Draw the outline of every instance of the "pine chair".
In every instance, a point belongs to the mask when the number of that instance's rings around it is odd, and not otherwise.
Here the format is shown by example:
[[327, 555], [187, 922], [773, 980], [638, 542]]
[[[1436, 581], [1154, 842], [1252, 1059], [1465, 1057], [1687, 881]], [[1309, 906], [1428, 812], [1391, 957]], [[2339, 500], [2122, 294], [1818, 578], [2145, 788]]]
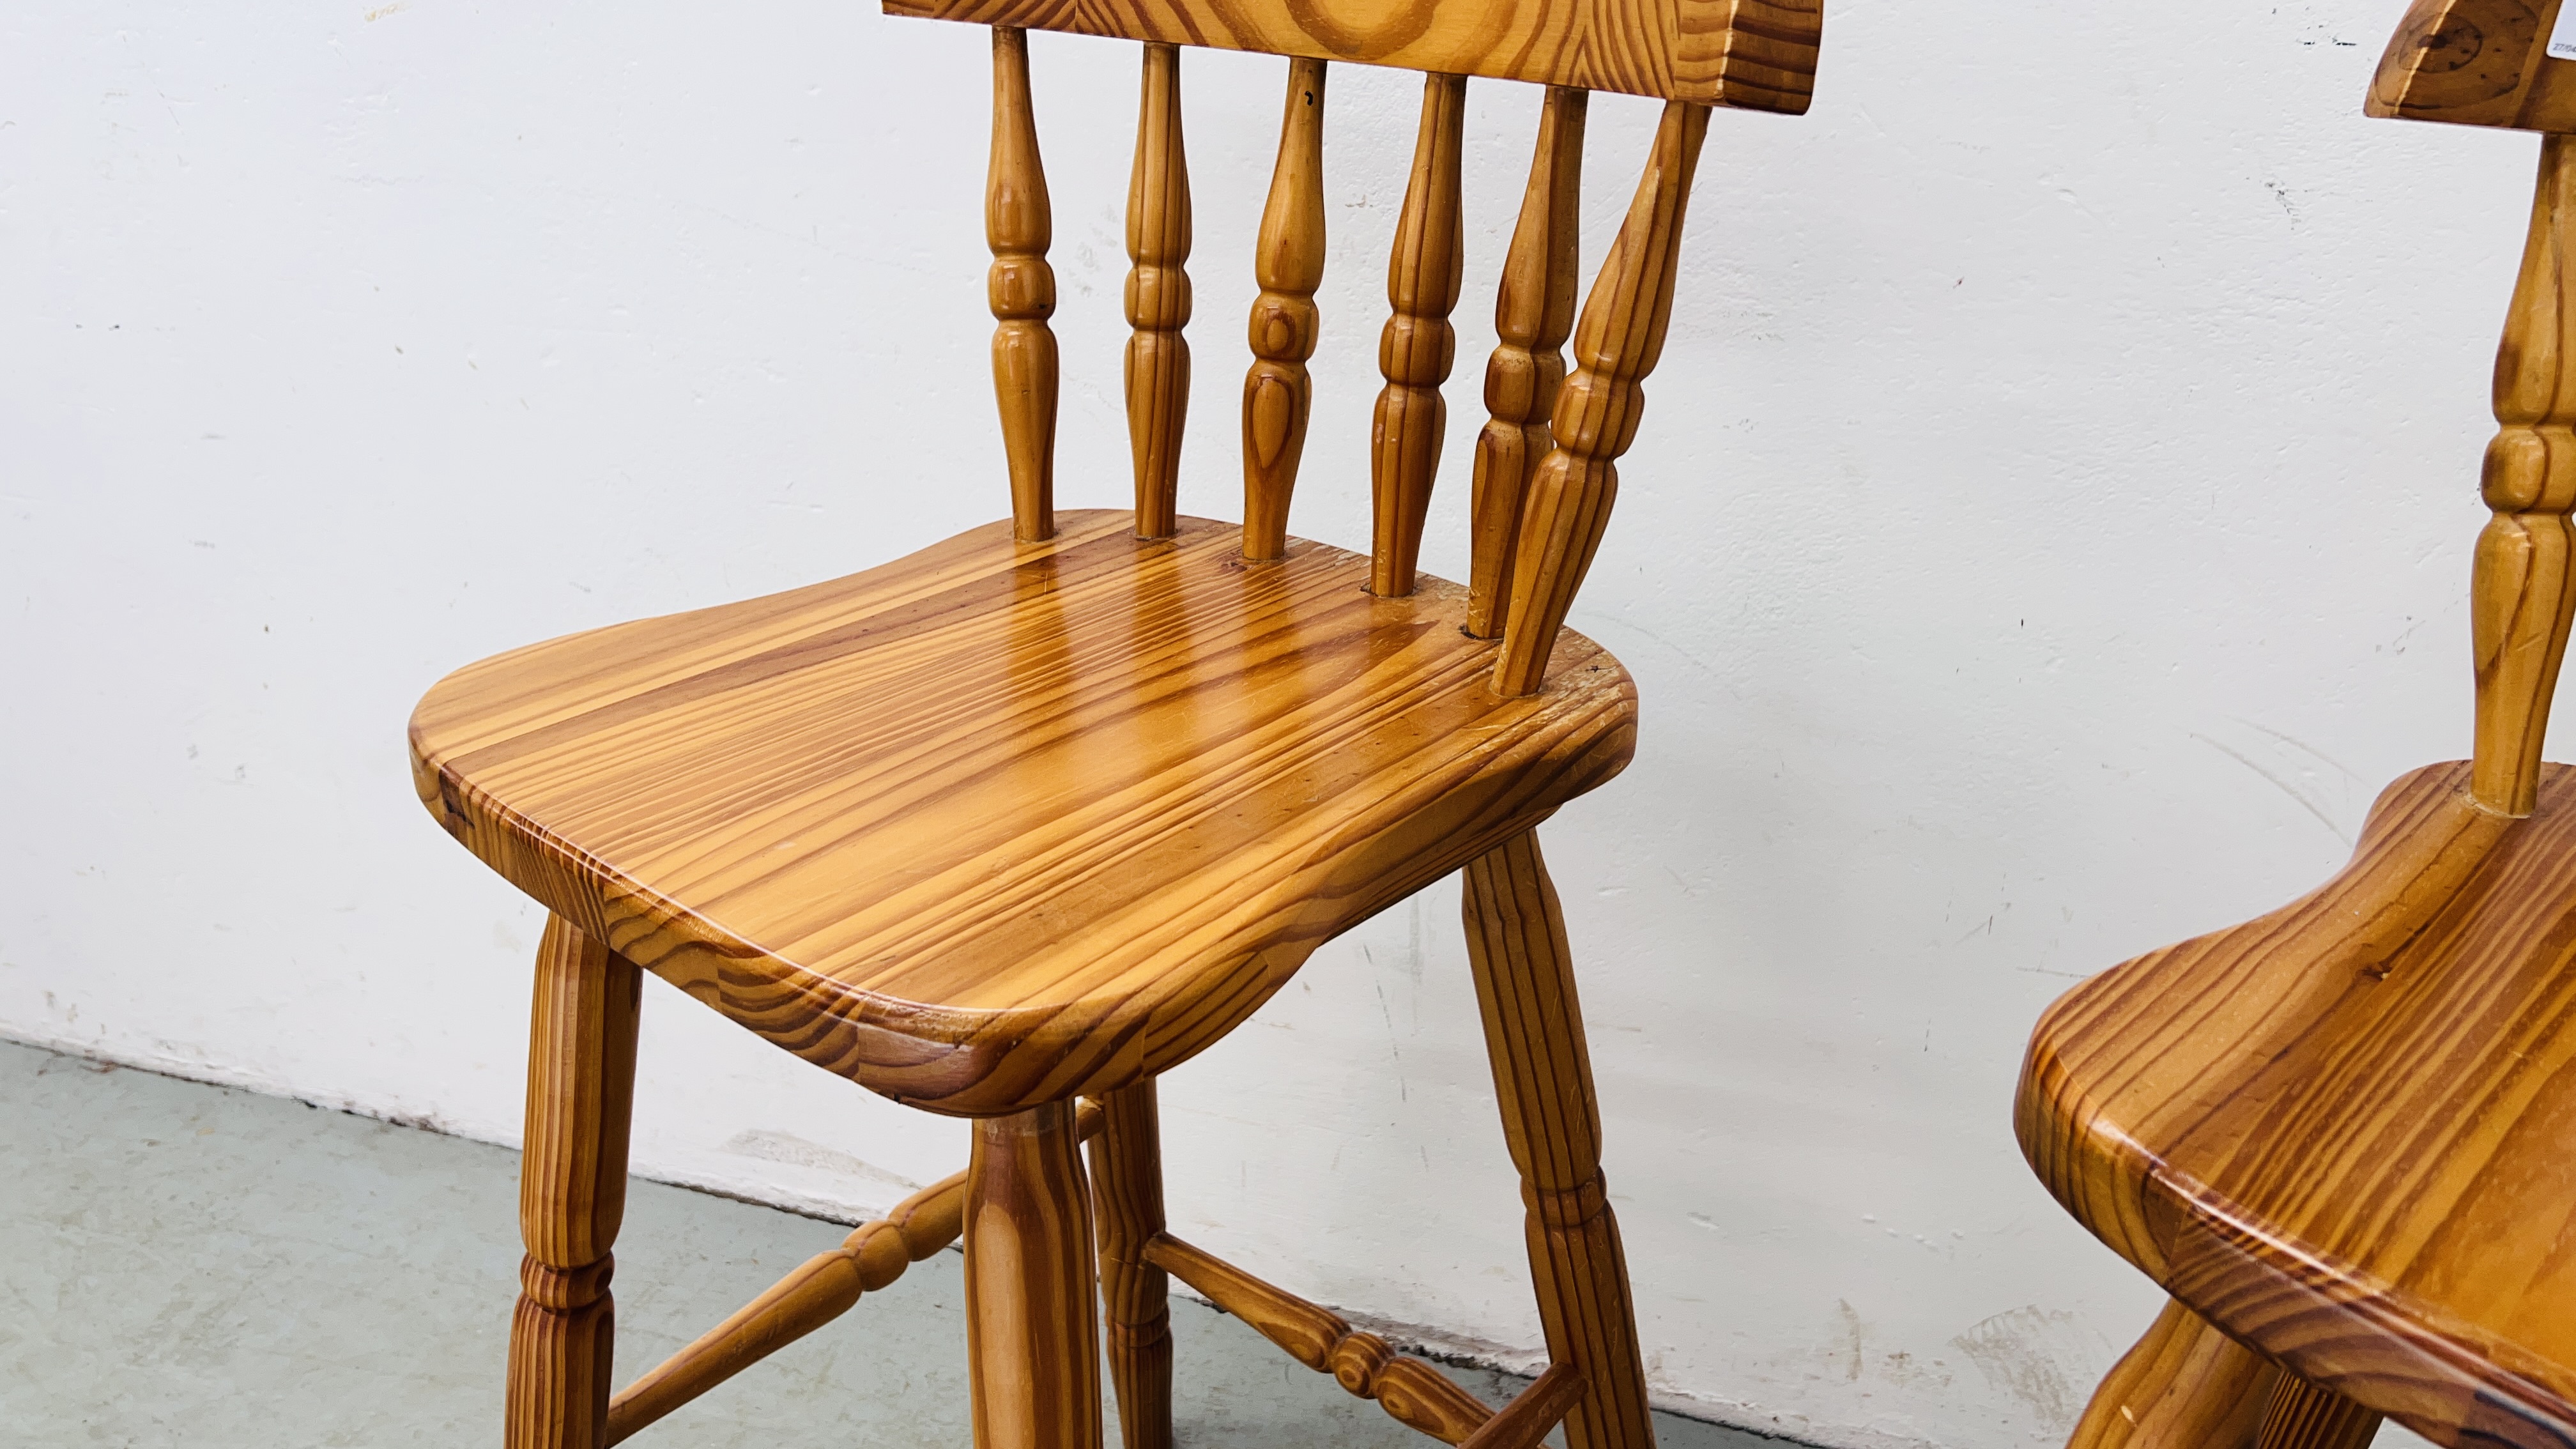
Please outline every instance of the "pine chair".
[[[1562, 1420], [1572, 1449], [1641, 1449], [1652, 1441], [1621, 1248], [1599, 1169], [1598, 1122], [1565, 932], [1532, 829], [1630, 759], [1636, 695], [1618, 662], [1561, 624], [1602, 533], [1668, 322], [1686, 200], [1712, 105], [1802, 113], [1815, 67], [1821, 0], [1458, 0], [1440, 8], [1239, 0], [1069, 6], [1020, 0], [887, 0], [890, 11], [993, 28], [988, 288], [1012, 516], [871, 571], [751, 601], [568, 636], [468, 666], [431, 689], [410, 724], [419, 796], [450, 834], [552, 912], [537, 962], [520, 1219], [527, 1253], [511, 1340], [506, 1441], [517, 1449], [588, 1449], [619, 1441], [964, 1237], [975, 1442], [984, 1449], [1088, 1449], [1101, 1441], [1099, 1305], [1127, 1449], [1171, 1444], [1167, 1276], [1176, 1276], [1313, 1367], [1444, 1443], [1526, 1449]], [[1450, 872], [1464, 869], [1467, 932], [1551, 1366], [1498, 1412], [1420, 1361], [1164, 1232], [1154, 1079], [1239, 1026], [1321, 943]], [[612, 1397], [610, 1253], [622, 1206], [641, 971], [650, 971], [776, 1045], [903, 1103], [976, 1120], [968, 1169], [907, 1200]], [[1058, 371], [1048, 221], [1023, 26], [1142, 42], [1142, 104], [1128, 215], [1126, 382], [1136, 508], [1056, 514], [1051, 502]], [[1324, 245], [1321, 152], [1328, 59], [1426, 71], [1418, 146], [1394, 243], [1373, 441], [1374, 538], [1366, 557], [1287, 535], [1307, 425]], [[1178, 101], [1184, 44], [1288, 56], [1285, 122], [1258, 244], [1242, 417], [1244, 524], [1177, 516], [1176, 477], [1189, 379], [1191, 213]], [[1472, 579], [1465, 588], [1415, 572], [1442, 431], [1461, 274], [1460, 143], [1468, 75], [1546, 84], [1535, 158], [1502, 278], [1474, 475]], [[1575, 321], [1576, 197], [1590, 88], [1667, 101], [1626, 223]]]
[[2404, 774], [2378, 798], [2349, 866], [2313, 893], [2253, 922], [2139, 957], [2068, 992], [2038, 1023], [2021, 1080], [2016, 1127], [2026, 1156], [2048, 1188], [2086, 1227], [2168, 1289], [2172, 1301], [2096, 1392], [2071, 1441], [2081, 1449], [2358, 1449], [2388, 1416], [2445, 1445], [2576, 1446], [2576, 768], [2541, 762], [2546, 719], [2576, 603], [2569, 516], [2576, 482], [2576, 61], [2547, 58], [2548, 37], [2576, 40], [2576, 16], [2548, 0], [2416, 0], [2371, 83], [2369, 114], [2543, 131], [2529, 235], [2494, 375], [2497, 435], [2484, 456], [2483, 497], [2493, 514], [2474, 550], [2470, 605], [2476, 698], [2473, 757]]

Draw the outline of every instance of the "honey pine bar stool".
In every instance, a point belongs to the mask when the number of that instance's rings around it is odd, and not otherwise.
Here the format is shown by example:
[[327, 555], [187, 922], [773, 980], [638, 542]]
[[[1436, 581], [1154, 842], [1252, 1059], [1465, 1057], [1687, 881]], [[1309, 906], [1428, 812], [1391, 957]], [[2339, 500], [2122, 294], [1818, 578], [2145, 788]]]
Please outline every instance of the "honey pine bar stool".
[[2546, 720], [2576, 600], [2569, 519], [2576, 479], [2576, 61], [2546, 58], [2557, 0], [2417, 0], [2380, 64], [2370, 114], [2543, 131], [2529, 236], [2495, 371], [2496, 437], [2485, 454], [2482, 493], [2493, 514], [2474, 550], [2471, 607], [2476, 699], [2474, 757], [2402, 775], [2377, 800], [2351, 864], [2312, 894], [2255, 921], [2140, 957], [2072, 990], [2038, 1024], [2021, 1083], [2016, 1126], [2026, 1155], [2051, 1192], [2087, 1227], [2169, 1290], [2173, 1301], [2100, 1387], [2072, 1439], [2080, 1448], [2353, 1449], [2390, 1417], [2445, 1445], [2576, 1446], [2576, 769], [2540, 760]]
[[[1623, 1261], [1600, 1172], [1597, 1116], [1563, 923], [1532, 829], [1631, 757], [1636, 696], [1616, 660], [1560, 625], [1601, 535], [1666, 329], [1689, 185], [1712, 105], [1803, 112], [1817, 52], [1820, 0], [1452, 0], [1439, 7], [1226, 0], [1072, 6], [1020, 0], [889, 0], [890, 11], [992, 26], [995, 86], [987, 222], [993, 352], [1013, 515], [881, 568], [770, 597], [556, 639], [464, 668], [427, 694], [410, 728], [419, 795], [454, 837], [553, 913], [537, 961], [521, 1215], [526, 1254], [511, 1343], [507, 1442], [570, 1449], [616, 1443], [964, 1236], [975, 1441], [986, 1449], [1099, 1444], [1095, 1272], [1127, 1449], [1171, 1443], [1167, 1275], [1177, 1276], [1311, 1366], [1444, 1443], [1526, 1449], [1562, 1420], [1572, 1449], [1627, 1449], [1652, 1443]], [[1510, 1150], [1525, 1185], [1529, 1248], [1551, 1367], [1497, 1413], [1424, 1364], [1163, 1231], [1154, 1079], [1238, 1026], [1326, 939], [1462, 867], [1467, 937]], [[968, 1170], [918, 1194], [612, 1397], [610, 1255], [622, 1204], [641, 971], [648, 970], [784, 1049], [904, 1103], [976, 1120]], [[1023, 26], [1142, 41], [1142, 107], [1128, 212], [1127, 376], [1135, 513], [1052, 510], [1057, 371], [1048, 221]], [[1325, 240], [1321, 169], [1329, 59], [1427, 71], [1417, 152], [1394, 244], [1372, 449], [1376, 529], [1367, 557], [1289, 537], [1286, 513], [1305, 442]], [[1242, 425], [1245, 524], [1176, 517], [1175, 486], [1190, 372], [1190, 205], [1178, 107], [1181, 44], [1289, 56], [1280, 153], [1258, 239]], [[1461, 269], [1460, 142], [1468, 75], [1547, 84], [1534, 161], [1502, 280], [1474, 480], [1473, 580], [1466, 588], [1415, 572], [1441, 436]], [[1625, 224], [1576, 322], [1576, 197], [1589, 88], [1668, 101]]]

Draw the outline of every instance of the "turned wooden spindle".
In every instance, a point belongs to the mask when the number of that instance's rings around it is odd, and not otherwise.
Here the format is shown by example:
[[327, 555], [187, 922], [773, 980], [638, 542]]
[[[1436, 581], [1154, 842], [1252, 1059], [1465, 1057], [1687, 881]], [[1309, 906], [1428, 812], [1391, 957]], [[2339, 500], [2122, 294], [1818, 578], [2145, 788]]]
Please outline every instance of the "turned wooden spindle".
[[973, 1429], [976, 1449], [1099, 1449], [1102, 1431], [1090, 1194], [1081, 1163], [1073, 1104], [1056, 1103], [975, 1123], [963, 1231]]
[[1165, 1233], [1146, 1244], [1147, 1260], [1161, 1266], [1313, 1370], [1330, 1375], [1348, 1394], [1373, 1400], [1400, 1423], [1452, 1445], [1463, 1443], [1496, 1415], [1428, 1362], [1400, 1354], [1379, 1335], [1355, 1330], [1338, 1315]]
[[1165, 1216], [1159, 1154], [1159, 1118], [1155, 1081], [1149, 1079], [1101, 1098], [1104, 1126], [1090, 1150], [1106, 1351], [1126, 1449], [1170, 1449], [1172, 1365], [1167, 1272], [1145, 1260], [1146, 1246], [1164, 1230]]
[[[838, 1247], [808, 1259], [749, 1304], [616, 1393], [609, 1407], [607, 1441], [616, 1444], [776, 1351], [831, 1322], [854, 1306], [863, 1295], [880, 1291], [902, 1276], [908, 1267], [941, 1251], [961, 1235], [968, 1176], [963, 1170], [908, 1196], [881, 1219], [858, 1226]], [[1086, 1105], [1078, 1115], [1077, 1135], [1087, 1141], [1105, 1125], [1102, 1112]]]
[[1385, 383], [1375, 405], [1372, 436], [1373, 532], [1371, 592], [1389, 597], [1412, 593], [1421, 540], [1445, 432], [1446, 406], [1440, 391], [1454, 364], [1455, 332], [1449, 318], [1459, 298], [1463, 268], [1463, 231], [1460, 215], [1461, 147], [1466, 79], [1460, 75], [1427, 74], [1413, 165], [1389, 263], [1388, 294], [1391, 314], [1382, 332], [1378, 363]]
[[2526, 816], [2534, 809], [2549, 711], [2576, 604], [2576, 570], [2570, 569], [2570, 511], [2576, 504], [2576, 322], [2567, 288], [2576, 284], [2576, 142], [2563, 133], [2543, 136], [2529, 233], [2495, 368], [2494, 411], [2501, 428], [2485, 453], [2481, 492], [2494, 515], [2481, 533], [2474, 554], [2471, 608], [2476, 688], [2475, 738], [2471, 793], [2480, 804], [2511, 815]]
[[1132, 331], [1125, 353], [1125, 394], [1133, 459], [1137, 535], [1149, 539], [1170, 538], [1176, 529], [1178, 471], [1191, 377], [1190, 355], [1183, 329], [1192, 315], [1193, 291], [1184, 266], [1192, 244], [1192, 213], [1180, 107], [1178, 46], [1148, 43], [1144, 50], [1139, 123], [1126, 220], [1126, 243], [1132, 266], [1125, 288], [1125, 314]]
[[1654, 1442], [1622, 1248], [1600, 1167], [1600, 1126], [1586, 1039], [1561, 908], [1532, 833], [1523, 833], [1465, 867], [1463, 913], [1472, 971], [1509, 1152], [1523, 1182], [1528, 1250], [1550, 1360], [1582, 1372], [1586, 1391], [1565, 1421], [1568, 1449], [1645, 1449]]
[[507, 1443], [511, 1449], [605, 1449], [613, 1351], [612, 1246], [622, 1219], [640, 1002], [640, 970], [556, 915], [550, 917], [539, 948], [535, 975], [521, 1183], [522, 1293], [512, 1320], [507, 1385]]
[[2204, 1449], [2254, 1449], [2274, 1386], [2283, 1376], [2276, 1364], [2225, 1336], [2178, 1301], [2169, 1300], [2146, 1334], [2123, 1356], [2099, 1384], [2068, 1443], [2068, 1449], [2124, 1449], [2133, 1442], [2143, 1449], [2167, 1445]]
[[618, 1393], [609, 1407], [607, 1443], [618, 1443], [772, 1353], [840, 1316], [865, 1294], [880, 1291], [900, 1277], [910, 1265], [939, 1252], [961, 1234], [967, 1175], [961, 1172], [908, 1197], [883, 1219], [860, 1226], [837, 1248], [811, 1258], [745, 1307]]
[[1053, 537], [1052, 483], [1059, 386], [1058, 348], [1048, 323], [1056, 304], [1055, 277], [1045, 255], [1051, 242], [1051, 212], [1037, 139], [1031, 98], [1025, 30], [998, 26], [992, 30], [994, 69], [993, 116], [986, 207], [986, 235], [994, 259], [988, 272], [988, 303], [997, 323], [992, 346], [992, 365], [1011, 483], [1015, 538], [1025, 543]]
[[1324, 275], [1325, 220], [1322, 190], [1322, 137], [1326, 70], [1322, 60], [1291, 59], [1278, 156], [1256, 244], [1255, 276], [1261, 291], [1250, 312], [1248, 335], [1255, 360], [1245, 377], [1242, 434], [1245, 487], [1244, 558], [1257, 562], [1283, 557], [1289, 505], [1302, 453], [1312, 400], [1312, 383], [1306, 367], [1319, 335], [1319, 314], [1312, 298]]
[[1530, 480], [1513, 571], [1510, 614], [1495, 674], [1495, 689], [1507, 697], [1537, 691], [1559, 630], [1597, 548], [1617, 493], [1616, 459], [1631, 445], [1642, 417], [1645, 379], [1658, 360], [1668, 326], [1688, 194], [1709, 117], [1704, 106], [1672, 101], [1666, 105], [1651, 156], [1623, 226], [1586, 301], [1574, 338], [1576, 368], [1560, 389], [1550, 417], [1555, 444]]
[[1490, 417], [1475, 445], [1471, 504], [1473, 538], [1467, 632], [1483, 639], [1503, 633], [1529, 475], [1553, 444], [1548, 418], [1566, 373], [1561, 348], [1572, 327], [1578, 290], [1580, 172], [1589, 92], [1550, 86], [1543, 106], [1529, 180], [1498, 287], [1495, 313], [1498, 344], [1487, 364], [1483, 398]]

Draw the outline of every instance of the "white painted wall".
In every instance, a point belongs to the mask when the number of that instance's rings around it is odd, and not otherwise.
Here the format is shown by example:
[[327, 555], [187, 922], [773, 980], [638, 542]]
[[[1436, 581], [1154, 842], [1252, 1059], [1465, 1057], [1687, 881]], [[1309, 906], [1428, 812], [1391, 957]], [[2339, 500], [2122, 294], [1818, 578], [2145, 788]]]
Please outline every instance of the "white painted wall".
[[[2530, 137], [2362, 120], [2357, 102], [2398, 0], [1958, 7], [1835, 0], [1811, 117], [1718, 116], [1701, 172], [1676, 323], [1615, 525], [1575, 618], [1640, 676], [1647, 720], [1636, 765], [1548, 832], [1581, 951], [1616, 1185], [1656, 1388], [1670, 1403], [1841, 1444], [2051, 1444], [2156, 1296], [2037, 1191], [2009, 1139], [2007, 1102], [2029, 1022], [2069, 982], [2138, 950], [2268, 908], [2335, 866], [2379, 782], [2467, 744], [2464, 584], [2487, 370], [2526, 205]], [[1002, 510], [984, 358], [982, 33], [878, 18], [862, 0], [741, 6], [425, 1], [224, 7], [99, 0], [0, 11], [0, 1032], [512, 1141], [534, 911], [443, 837], [410, 800], [399, 733], [413, 697], [446, 668], [539, 636], [791, 586], [888, 559]], [[1324, 1300], [1525, 1358], [1539, 1338], [1446, 886], [1329, 947], [1250, 1026], [1166, 1083], [1180, 1229]], [[963, 1160], [959, 1125], [905, 1113], [792, 1061], [656, 987], [648, 1013], [636, 1161], [649, 1174], [854, 1215]], [[1034, 47], [1064, 300], [1066, 503], [1126, 497], [1115, 349], [1134, 58], [1124, 46], [1040, 36]], [[1416, 105], [1408, 76], [1346, 67], [1331, 82], [1332, 269], [1300, 533], [1365, 545], [1365, 435], [1383, 271]], [[1232, 393], [1281, 63], [1194, 53], [1188, 67], [1202, 370], [1184, 505], [1233, 513]], [[1471, 89], [1471, 289], [1432, 567], [1464, 569], [1462, 460], [1536, 94], [1487, 82]], [[1586, 258], [1598, 256], [1649, 135], [1650, 105], [1596, 101]]]

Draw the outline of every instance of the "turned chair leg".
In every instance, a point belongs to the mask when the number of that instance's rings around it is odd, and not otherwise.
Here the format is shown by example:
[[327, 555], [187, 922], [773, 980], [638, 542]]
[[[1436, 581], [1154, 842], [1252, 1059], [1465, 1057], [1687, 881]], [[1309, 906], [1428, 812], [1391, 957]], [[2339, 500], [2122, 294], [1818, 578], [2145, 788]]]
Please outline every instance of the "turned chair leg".
[[2365, 1449], [2377, 1435], [2383, 1416], [2341, 1395], [2282, 1371], [2269, 1397], [2257, 1449]]
[[522, 1292], [513, 1318], [507, 1384], [507, 1444], [510, 1449], [605, 1449], [613, 1342], [610, 1249], [622, 1219], [640, 1000], [640, 971], [556, 916], [548, 921], [537, 959], [529, 1057], [520, 1210], [523, 1241]]
[[1599, 1167], [1599, 1119], [1561, 906], [1543, 865], [1534, 833], [1523, 833], [1466, 867], [1464, 916], [1471, 964], [1510, 1155], [1523, 1180], [1529, 1256], [1551, 1361], [1575, 1366], [1585, 1377], [1585, 1394], [1565, 1420], [1568, 1449], [1648, 1449], [1654, 1443], [1622, 1247]]
[[2123, 1356], [2097, 1388], [2069, 1442], [2069, 1449], [2255, 1449], [2275, 1383], [2287, 1380], [2275, 1364], [2225, 1336], [2178, 1301], [2169, 1300], [2145, 1335]]
[[1159, 1156], [1159, 1121], [1155, 1081], [1150, 1079], [1100, 1098], [1104, 1119], [1101, 1135], [1089, 1147], [1108, 1361], [1119, 1412], [1124, 1449], [1171, 1449], [1172, 1346], [1169, 1333], [1168, 1274], [1143, 1260], [1144, 1246], [1166, 1228]]
[[2339, 1395], [2299, 1379], [2265, 1357], [2234, 1342], [2181, 1303], [2170, 1299], [2151, 1327], [2100, 1383], [2069, 1442], [2069, 1449], [2366, 1449], [2380, 1426], [2381, 1416]]
[[1079, 1153], [1074, 1103], [1066, 1102], [976, 1123], [968, 1172], [964, 1228], [968, 1345], [975, 1449], [1100, 1449], [1101, 1435], [1091, 1204]]

